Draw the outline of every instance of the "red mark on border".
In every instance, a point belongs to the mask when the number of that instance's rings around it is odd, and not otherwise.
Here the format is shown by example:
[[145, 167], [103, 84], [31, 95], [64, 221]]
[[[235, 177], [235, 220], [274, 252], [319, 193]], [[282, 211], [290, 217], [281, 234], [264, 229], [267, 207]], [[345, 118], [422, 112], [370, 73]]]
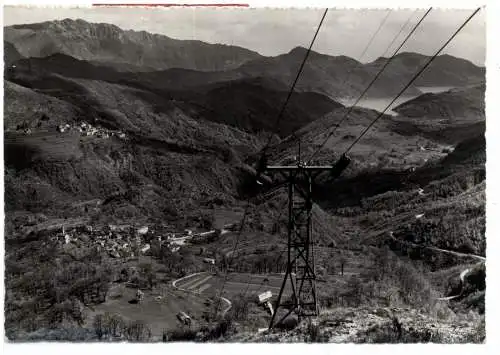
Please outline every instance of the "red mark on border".
[[98, 4], [92, 4], [92, 6], [97, 7], [113, 7], [111, 6], [118, 7], [249, 7], [249, 4], [236, 3], [232, 4], [227, 3], [215, 4], [159, 4], [125, 3], [117, 4], [119, 3], [112, 4], [108, 4], [100, 3]]

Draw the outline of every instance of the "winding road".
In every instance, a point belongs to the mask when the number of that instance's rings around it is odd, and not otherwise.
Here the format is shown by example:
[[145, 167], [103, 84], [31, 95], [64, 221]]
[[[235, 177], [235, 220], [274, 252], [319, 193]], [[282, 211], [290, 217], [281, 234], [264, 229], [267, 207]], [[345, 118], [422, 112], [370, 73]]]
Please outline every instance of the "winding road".
[[[390, 236], [394, 241], [416, 247], [423, 248], [439, 252], [453, 255], [458, 257], [471, 258], [478, 260], [480, 262], [485, 262], [486, 258], [479, 255], [463, 253], [430, 246], [425, 246], [405, 241], [397, 240], [390, 232]], [[190, 290], [205, 283], [211, 276], [206, 277], [203, 279], [198, 279], [193, 282], [188, 284], [188, 289], [185, 287], [178, 287], [176, 283], [202, 274], [209, 274], [205, 272], [203, 273], [198, 273], [192, 274], [177, 280], [172, 283], [172, 286], [183, 291], [199, 294], [209, 287], [206, 284], [200, 288], [198, 292]], [[464, 290], [465, 278], [471, 270], [471, 268], [463, 269], [459, 276], [461, 286], [459, 294], [451, 296], [436, 298], [440, 301], [447, 301], [455, 299], [462, 295]], [[271, 245], [266, 243], [256, 246], [250, 242], [246, 242], [239, 248], [235, 250], [226, 251], [226, 256], [228, 257], [235, 253], [246, 250], [247, 249], [259, 247], [267, 247]], [[231, 307], [231, 303], [227, 298], [221, 297], [228, 305], [227, 309], [223, 311], [224, 315]], [[246, 283], [233, 282], [232, 283], [244, 286]], [[275, 288], [271, 286], [266, 286], [269, 288]]]
[[[415, 247], [419, 247], [444, 253], [450, 254], [459, 257], [464, 257], [476, 259], [481, 263], [486, 261], [485, 257], [479, 255], [463, 253], [439, 248], [430, 246], [424, 246], [417, 244], [405, 241], [401, 241], [397, 239], [393, 236], [392, 232], [390, 232], [390, 237], [395, 241], [404, 244], [410, 245]], [[460, 284], [461, 286], [459, 294], [451, 296], [437, 298], [437, 300], [443, 301], [447, 301], [455, 299], [462, 296], [465, 282], [465, 278], [472, 269], [468, 268], [462, 271], [459, 276], [460, 280]]]
[[445, 297], [437, 298], [437, 300], [446, 301], [454, 299], [460, 297], [463, 293], [465, 280], [465, 276], [472, 270], [469, 268], [467, 268], [460, 273], [461, 289], [460, 293], [457, 295]]
[[[200, 287], [197, 291], [193, 291], [193, 289], [209, 280], [213, 276], [208, 272], [200, 272], [198, 273], [194, 273], [183, 277], [172, 282], [172, 286], [176, 289], [182, 291], [194, 294], [199, 295], [204, 291], [204, 286]], [[224, 297], [219, 297], [229, 306], [221, 313], [224, 315], [231, 309], [232, 305], [231, 301]], [[187, 286], [181, 287], [177, 286], [178, 283], [188, 279], [194, 279], [193, 281], [187, 282]], [[201, 275], [207, 275], [205, 278], [199, 279], [195, 277]]]

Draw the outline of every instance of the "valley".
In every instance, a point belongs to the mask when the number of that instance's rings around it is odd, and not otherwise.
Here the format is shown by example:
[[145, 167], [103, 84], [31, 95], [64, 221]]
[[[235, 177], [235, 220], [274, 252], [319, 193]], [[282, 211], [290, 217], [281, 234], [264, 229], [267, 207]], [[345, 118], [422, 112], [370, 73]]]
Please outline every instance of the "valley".
[[[386, 73], [355, 108], [349, 108], [387, 58], [362, 63], [348, 57], [312, 52], [302, 77], [278, 125], [276, 120], [306, 49], [301, 47], [271, 58], [241, 47], [178, 40], [145, 32], [123, 30], [116, 26], [69, 19], [5, 27], [4, 119], [5, 217], [5, 330], [9, 340], [110, 341], [312, 341], [313, 326], [303, 322], [293, 330], [264, 332], [271, 318], [271, 310], [257, 297], [268, 291], [275, 302], [287, 267], [287, 190], [279, 173], [268, 177], [272, 184], [256, 183], [256, 165], [264, 146], [271, 164], [294, 164], [296, 157], [306, 162], [314, 154], [313, 164], [333, 164], [390, 101], [428, 56], [406, 52], [398, 54]], [[312, 226], [320, 316], [315, 320], [322, 325], [316, 342], [369, 342], [386, 337], [394, 317], [402, 321], [408, 340], [465, 342], [484, 330], [486, 157], [484, 97], [485, 68], [451, 55], [441, 55], [350, 151], [351, 163], [334, 182], [320, 175], [313, 186]], [[420, 321], [435, 333], [414, 333], [426, 327], [414, 325]], [[284, 288], [284, 298], [290, 298], [292, 290]]]

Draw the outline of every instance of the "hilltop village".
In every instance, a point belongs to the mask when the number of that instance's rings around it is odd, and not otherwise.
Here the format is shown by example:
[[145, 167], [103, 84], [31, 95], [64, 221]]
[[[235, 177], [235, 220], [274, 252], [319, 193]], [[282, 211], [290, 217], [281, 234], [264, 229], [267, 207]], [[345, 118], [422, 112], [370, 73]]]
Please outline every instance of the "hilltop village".
[[116, 131], [107, 129], [100, 127], [93, 126], [89, 123], [85, 122], [82, 122], [78, 125], [71, 126], [70, 124], [62, 124], [57, 127], [57, 131], [61, 133], [72, 131], [77, 131], [83, 136], [95, 136], [99, 138], [109, 138], [115, 136], [121, 139], [126, 139], [126, 134], [120, 131]]

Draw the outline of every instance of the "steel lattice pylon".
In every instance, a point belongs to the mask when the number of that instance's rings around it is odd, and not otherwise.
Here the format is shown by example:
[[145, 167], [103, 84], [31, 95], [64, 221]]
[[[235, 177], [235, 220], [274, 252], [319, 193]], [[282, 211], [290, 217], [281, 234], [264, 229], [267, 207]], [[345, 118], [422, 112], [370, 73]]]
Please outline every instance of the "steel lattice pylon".
[[[274, 321], [279, 308], [288, 308], [288, 312], [276, 324], [281, 322], [294, 311], [300, 318], [318, 315], [318, 311], [316, 295], [316, 276], [313, 249], [314, 242], [312, 232], [312, 188], [313, 170], [300, 165], [288, 170], [289, 217], [288, 226], [288, 253], [286, 273], [281, 287], [270, 324], [270, 329], [275, 325]], [[286, 302], [281, 301], [285, 287], [290, 284], [292, 294], [290, 300]], [[315, 171], [321, 168], [327, 170], [332, 167], [315, 167]], [[302, 189], [305, 182], [306, 188]]]
[[[300, 318], [318, 316], [319, 312], [317, 303], [315, 262], [314, 257], [314, 240], [312, 230], [312, 190], [313, 180], [321, 173], [327, 171], [331, 177], [336, 178], [347, 166], [350, 160], [344, 155], [334, 166], [307, 166], [298, 160], [297, 165], [291, 166], [268, 166], [264, 161], [257, 171], [278, 171], [284, 174], [288, 185], [288, 212], [289, 216], [288, 225], [288, 232], [287, 265], [285, 275], [275, 305], [269, 328], [271, 328], [280, 323], [293, 312]], [[288, 283], [291, 289], [291, 296], [289, 300], [282, 302], [283, 293]], [[276, 316], [280, 308], [288, 308], [287, 312], [275, 323]]]

